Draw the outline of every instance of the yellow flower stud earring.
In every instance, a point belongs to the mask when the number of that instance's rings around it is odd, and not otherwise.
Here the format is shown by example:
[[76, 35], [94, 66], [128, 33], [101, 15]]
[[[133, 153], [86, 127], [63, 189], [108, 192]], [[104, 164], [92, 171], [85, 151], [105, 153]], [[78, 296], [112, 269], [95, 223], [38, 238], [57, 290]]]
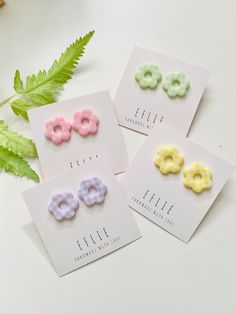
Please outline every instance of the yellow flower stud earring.
[[196, 193], [201, 193], [203, 190], [211, 188], [212, 184], [212, 171], [208, 168], [203, 165], [203, 164], [195, 162], [187, 168], [183, 170], [183, 173], [184, 177], [183, 182], [185, 187], [190, 188]]
[[162, 146], [157, 149], [155, 156], [154, 163], [159, 169], [162, 174], [174, 173], [178, 173], [179, 172], [181, 167], [184, 162], [184, 158], [176, 146]]

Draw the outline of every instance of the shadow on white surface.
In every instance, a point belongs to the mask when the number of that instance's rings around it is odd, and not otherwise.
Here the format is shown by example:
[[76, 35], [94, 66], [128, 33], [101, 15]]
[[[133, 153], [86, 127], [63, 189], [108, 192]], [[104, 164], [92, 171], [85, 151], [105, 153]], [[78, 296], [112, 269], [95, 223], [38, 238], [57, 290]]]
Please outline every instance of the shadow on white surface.
[[205, 216], [196, 230], [193, 234], [191, 239], [198, 238], [199, 234], [204, 233], [204, 232], [207, 227], [207, 231], [209, 229], [209, 225], [216, 222], [221, 215], [223, 215], [223, 211], [230, 208], [226, 203], [228, 201], [229, 195], [226, 198], [225, 196], [231, 193], [228, 193], [231, 187], [232, 181], [233, 180], [229, 180], [225, 185], [223, 189], [213, 203], [209, 209]]
[[22, 228], [30, 240], [31, 240], [38, 250], [42, 255], [48, 261], [50, 265], [54, 268], [52, 263], [47, 252], [46, 248], [45, 248], [37, 230], [34, 224], [32, 223], [31, 223], [24, 225]]
[[190, 131], [195, 128], [195, 124], [198, 123], [199, 119], [201, 119], [201, 117], [198, 117], [204, 115], [204, 111], [209, 103], [209, 99], [210, 95], [209, 87], [208, 84], [203, 94], [199, 103], [199, 105], [197, 109], [191, 125], [189, 130], [188, 135], [192, 132]]
[[89, 72], [95, 70], [93, 69], [97, 67], [98, 65], [99, 67], [99, 61], [95, 59], [90, 60], [86, 61], [86, 60], [83, 62], [79, 63], [78, 67], [77, 67], [73, 70], [74, 76], [79, 75], [77, 74], [85, 73], [86, 76], [88, 76]]

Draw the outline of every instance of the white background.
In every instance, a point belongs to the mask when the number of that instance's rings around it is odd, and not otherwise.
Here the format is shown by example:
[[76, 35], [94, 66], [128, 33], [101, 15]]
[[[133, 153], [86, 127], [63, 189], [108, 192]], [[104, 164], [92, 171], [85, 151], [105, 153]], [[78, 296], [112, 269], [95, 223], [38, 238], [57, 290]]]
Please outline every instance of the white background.
[[[5, 314], [62, 314], [66, 313], [141, 314], [146, 313], [177, 314], [194, 313], [230, 314], [236, 311], [236, 248], [236, 212], [235, 199], [236, 175], [235, 172], [190, 242], [186, 245], [137, 214], [135, 216], [144, 236], [141, 240], [79, 270], [59, 279], [49, 263], [49, 259], [35, 229], [20, 192], [34, 185], [29, 181], [12, 177], [4, 174], [0, 174], [0, 246], [1, 250], [0, 267], [0, 313]], [[94, 28], [96, 32], [73, 79], [66, 87], [60, 99], [65, 99], [101, 90], [108, 89], [114, 94], [132, 49], [134, 45], [157, 51], [212, 70], [208, 86], [190, 132], [189, 137], [236, 165], [235, 134], [236, 105], [235, 100], [235, 57], [236, 1], [232, 0], [219, 1], [211, 0], [147, 0], [91, 1], [27, 0], [15, 1], [7, 0], [7, 5], [0, 9], [0, 98], [4, 99], [13, 93], [12, 82], [15, 68], [21, 69], [23, 76], [35, 72], [41, 68], [47, 68], [63, 49], [77, 37]], [[132, 158], [144, 140], [144, 136], [128, 130], [122, 129], [129, 156]], [[7, 107], [0, 110], [0, 116], [15, 129], [30, 135], [28, 124], [11, 114]], [[38, 170], [38, 161], [31, 163]]]

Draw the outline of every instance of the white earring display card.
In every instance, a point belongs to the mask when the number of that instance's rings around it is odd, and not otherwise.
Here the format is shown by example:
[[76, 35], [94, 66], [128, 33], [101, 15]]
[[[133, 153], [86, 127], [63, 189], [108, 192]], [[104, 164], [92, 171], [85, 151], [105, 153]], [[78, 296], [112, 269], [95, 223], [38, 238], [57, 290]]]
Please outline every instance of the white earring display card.
[[[127, 155], [125, 147], [118, 124], [116, 119], [114, 107], [108, 92], [104, 91], [52, 104], [47, 106], [43, 106], [29, 111], [29, 117], [33, 135], [36, 145], [44, 179], [48, 179], [71, 169], [76, 168], [94, 159], [103, 159], [115, 174], [125, 171], [128, 163]], [[54, 143], [45, 136], [45, 128], [47, 122], [61, 116], [68, 125], [72, 123], [73, 115], [77, 112], [85, 111], [89, 110], [96, 116], [99, 121], [95, 134], [82, 135], [71, 127], [71, 139], [58, 144]]]
[[[133, 217], [132, 211], [129, 207], [125, 195], [115, 177], [104, 162], [97, 160], [89, 163], [79, 168], [69, 171], [62, 175], [53, 178], [46, 182], [40, 184], [22, 193], [29, 211], [38, 230], [40, 236], [49, 254], [53, 264], [59, 276], [63, 275], [89, 263], [103, 256], [116, 250], [141, 237], [139, 230]], [[86, 182], [92, 182], [91, 186], [95, 187], [97, 191], [90, 191], [89, 187]], [[67, 206], [70, 210], [64, 209], [60, 203], [64, 203], [63, 206]], [[98, 180], [100, 185], [95, 185]], [[62, 195], [67, 195], [63, 200]], [[106, 187], [105, 194], [103, 187]], [[57, 208], [58, 205], [61, 209]]]
[[[147, 138], [144, 144], [130, 165], [121, 182], [127, 194], [128, 200], [130, 207], [134, 209], [153, 222], [178, 238], [187, 243], [228, 179], [232, 172], [233, 168], [229, 163], [209, 152], [205, 149], [195, 144], [175, 131], [162, 126], [155, 128]], [[159, 156], [157, 160], [156, 150], [162, 151], [174, 146], [178, 153], [176, 159], [167, 160], [172, 157], [165, 153], [163, 159]], [[169, 165], [169, 161], [174, 170], [180, 172], [163, 174], [160, 170], [167, 172]], [[194, 171], [203, 164], [202, 173]], [[159, 166], [155, 165], [158, 161]]]
[[[147, 50], [141, 48], [135, 47], [132, 53], [115, 96], [114, 100], [117, 110], [119, 124], [123, 126], [145, 134], [149, 134], [152, 128], [162, 124], [177, 130], [185, 136], [188, 132], [202, 96], [208, 80], [209, 75], [209, 71], [199, 67]], [[179, 89], [181, 84], [180, 97], [176, 91]], [[172, 96], [171, 98], [168, 93]]]

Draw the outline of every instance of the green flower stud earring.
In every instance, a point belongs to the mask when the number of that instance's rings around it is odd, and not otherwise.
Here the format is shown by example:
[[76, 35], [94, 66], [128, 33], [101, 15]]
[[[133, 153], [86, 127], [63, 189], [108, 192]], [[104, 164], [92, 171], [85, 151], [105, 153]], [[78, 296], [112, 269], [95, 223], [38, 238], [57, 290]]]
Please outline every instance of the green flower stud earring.
[[162, 75], [159, 69], [156, 65], [150, 64], [146, 64], [141, 66], [140, 67], [135, 75], [135, 79], [138, 83], [141, 88], [144, 89], [150, 88], [151, 89], [155, 89], [158, 85], [162, 78]]
[[177, 96], [182, 97], [186, 95], [188, 90], [190, 86], [190, 82], [189, 81], [186, 77], [184, 73], [180, 72], [172, 72], [167, 75], [163, 84], [163, 88], [167, 93], [169, 97], [173, 98]]

